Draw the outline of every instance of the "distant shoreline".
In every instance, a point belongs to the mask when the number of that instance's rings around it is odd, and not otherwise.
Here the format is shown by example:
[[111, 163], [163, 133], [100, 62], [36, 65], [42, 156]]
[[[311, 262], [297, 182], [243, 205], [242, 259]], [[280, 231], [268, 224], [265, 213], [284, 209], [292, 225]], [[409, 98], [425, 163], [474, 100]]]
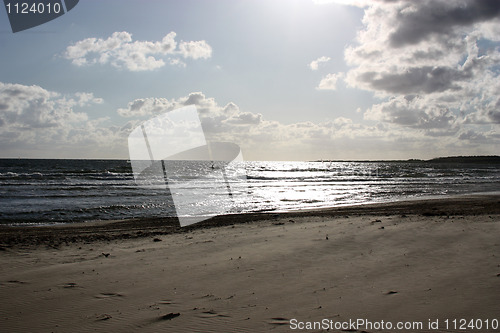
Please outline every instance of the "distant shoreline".
[[483, 156], [459, 156], [439, 157], [426, 160], [422, 159], [393, 160], [316, 160], [311, 162], [347, 162], [370, 163], [374, 163], [378, 162], [383, 163], [403, 162], [412, 163], [466, 163], [491, 164], [500, 164], [500, 156], [496, 155], [487, 155]]
[[[480, 155], [478, 156], [456, 156], [438, 157], [430, 159], [400, 159], [378, 160], [332, 160], [328, 159], [320, 160], [313, 160], [308, 162], [347, 162], [370, 163], [388, 163], [397, 162], [420, 163], [483, 163], [500, 164], [500, 155]], [[84, 161], [130, 161], [127, 159], [103, 158], [84, 158], [80, 159], [72, 158], [41, 158], [19, 157], [0, 157], [0, 161], [3, 160], [41, 160], [45, 161], [49, 160]], [[254, 162], [258, 160], [244, 160], [250, 162]], [[292, 160], [288, 162], [301, 162]], [[287, 162], [279, 160], [279, 162]]]

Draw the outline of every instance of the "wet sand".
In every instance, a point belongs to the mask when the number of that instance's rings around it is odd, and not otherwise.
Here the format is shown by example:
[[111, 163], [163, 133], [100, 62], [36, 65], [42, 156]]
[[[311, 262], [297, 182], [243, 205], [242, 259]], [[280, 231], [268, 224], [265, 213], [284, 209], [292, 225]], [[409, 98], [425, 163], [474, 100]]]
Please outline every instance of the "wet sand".
[[[249, 214], [217, 217], [187, 228], [180, 228], [173, 219], [113, 221], [46, 227], [0, 228], [0, 332], [236, 332], [289, 331], [322, 332], [321, 326], [308, 330], [291, 330], [291, 323], [298, 325], [325, 319], [332, 324], [364, 319], [373, 323], [422, 322], [423, 329], [381, 329], [357, 326], [352, 332], [459, 332], [453, 326], [453, 319], [483, 320], [483, 333], [486, 321], [500, 320], [500, 196], [486, 195], [336, 208], [288, 213]], [[438, 329], [428, 329], [429, 320], [440, 323]], [[334, 328], [329, 332], [342, 332]]]

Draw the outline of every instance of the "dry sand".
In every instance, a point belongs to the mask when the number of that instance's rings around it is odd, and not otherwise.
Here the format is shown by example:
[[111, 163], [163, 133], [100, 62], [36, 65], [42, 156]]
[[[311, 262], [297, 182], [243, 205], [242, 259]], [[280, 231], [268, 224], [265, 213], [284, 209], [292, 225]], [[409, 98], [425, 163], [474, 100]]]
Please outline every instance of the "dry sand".
[[[220, 217], [186, 229], [175, 227], [171, 221], [120, 221], [82, 225], [36, 228], [0, 228], [0, 332], [291, 332], [290, 319], [302, 322], [328, 320], [333, 323], [366, 318], [373, 323], [409, 321], [423, 323], [423, 329], [404, 330], [400, 332], [459, 332], [452, 325], [454, 319], [482, 319], [484, 329], [465, 332], [485, 332], [485, 321], [500, 320], [500, 197], [491, 195], [373, 205], [281, 214], [258, 214]], [[378, 330], [362, 327], [351, 332], [391, 332], [397, 329]], [[428, 320], [440, 320], [439, 330], [428, 329]], [[302, 332], [322, 332], [321, 328]], [[447, 318], [449, 322], [448, 329], [443, 324]]]

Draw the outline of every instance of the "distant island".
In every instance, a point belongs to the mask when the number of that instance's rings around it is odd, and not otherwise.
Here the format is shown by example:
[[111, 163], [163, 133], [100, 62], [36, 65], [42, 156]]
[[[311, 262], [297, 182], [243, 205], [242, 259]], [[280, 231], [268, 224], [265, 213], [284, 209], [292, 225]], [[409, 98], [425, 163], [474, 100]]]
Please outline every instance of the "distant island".
[[449, 157], [440, 157], [431, 159], [424, 162], [437, 163], [472, 163], [491, 164], [495, 164], [500, 163], [500, 156], [453, 156]]
[[421, 163], [458, 163], [485, 164], [500, 164], [500, 156], [494, 155], [489, 156], [459, 156], [439, 157], [427, 160], [418, 159], [398, 160], [363, 160], [359, 161], [343, 160], [318, 160], [315, 162], [389, 162], [398, 162]]

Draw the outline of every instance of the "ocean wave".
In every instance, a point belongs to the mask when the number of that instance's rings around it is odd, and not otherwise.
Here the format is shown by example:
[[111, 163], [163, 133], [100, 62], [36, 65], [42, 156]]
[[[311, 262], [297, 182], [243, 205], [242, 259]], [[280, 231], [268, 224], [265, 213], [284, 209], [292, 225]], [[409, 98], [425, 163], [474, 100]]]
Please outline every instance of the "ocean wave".
[[[207, 177], [205, 169], [178, 163], [180, 183], [170, 183], [168, 192], [163, 186], [144, 188], [136, 185], [129, 163], [125, 161], [27, 160], [2, 160], [0, 164], [0, 224], [15, 221], [22, 223], [46, 223], [83, 221], [97, 219], [114, 219], [155, 216], [168, 216], [176, 213], [169, 192], [179, 196], [186, 191], [191, 191], [195, 194], [201, 193], [213, 184], [214, 180]], [[494, 191], [500, 189], [500, 170], [499, 166], [430, 165], [414, 163], [367, 163], [345, 162], [339, 163], [317, 162], [245, 162], [246, 176], [239, 179], [244, 199], [240, 199], [235, 195], [230, 199], [243, 211], [284, 211], [292, 209], [310, 208], [417, 197], [424, 195], [442, 195]], [[222, 205], [228, 193], [214, 191], [207, 199]], [[195, 216], [199, 212], [194, 208], [192, 212]]]

